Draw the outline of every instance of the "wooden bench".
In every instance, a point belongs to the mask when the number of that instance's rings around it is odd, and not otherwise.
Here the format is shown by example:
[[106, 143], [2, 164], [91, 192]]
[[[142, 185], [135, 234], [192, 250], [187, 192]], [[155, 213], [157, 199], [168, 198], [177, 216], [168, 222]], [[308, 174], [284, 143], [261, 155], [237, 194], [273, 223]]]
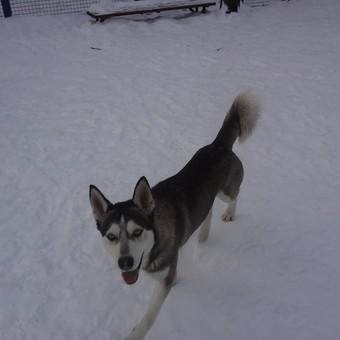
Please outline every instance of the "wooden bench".
[[159, 13], [164, 11], [188, 9], [192, 12], [198, 12], [201, 7], [204, 14], [208, 7], [216, 5], [216, 2], [205, 0], [175, 0], [171, 1], [167, 0], [142, 0], [140, 1], [116, 2], [105, 2], [92, 5], [87, 12], [87, 14], [98, 21], [102, 22], [108, 18], [113, 17], [130, 15], [139, 14], [143, 14], [155, 12]]

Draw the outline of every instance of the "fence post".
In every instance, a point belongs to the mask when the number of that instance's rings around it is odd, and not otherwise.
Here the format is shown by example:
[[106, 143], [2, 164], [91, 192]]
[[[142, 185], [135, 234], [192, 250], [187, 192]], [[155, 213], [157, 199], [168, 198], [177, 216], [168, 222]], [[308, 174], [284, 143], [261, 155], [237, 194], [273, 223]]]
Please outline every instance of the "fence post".
[[2, 7], [3, 9], [4, 17], [10, 17], [12, 16], [12, 12], [10, 4], [10, 0], [1, 0]]

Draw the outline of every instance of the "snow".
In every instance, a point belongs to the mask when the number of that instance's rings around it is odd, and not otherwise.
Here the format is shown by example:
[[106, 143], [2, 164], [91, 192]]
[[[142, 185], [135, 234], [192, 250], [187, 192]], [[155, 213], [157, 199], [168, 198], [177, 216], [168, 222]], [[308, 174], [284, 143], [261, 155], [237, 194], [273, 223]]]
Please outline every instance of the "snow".
[[214, 138], [233, 99], [241, 91], [252, 87], [263, 102], [263, 112], [258, 128], [250, 139], [234, 148], [245, 166], [245, 179], [241, 189], [235, 221], [225, 224], [220, 220], [225, 204], [216, 200], [210, 237], [204, 245], [198, 245], [195, 234], [181, 251], [179, 262], [179, 282], [170, 293], [147, 339], [244, 340], [334, 340], [340, 333], [340, 208], [340, 115], [340, 3], [336, 0], [293, 0], [289, 2], [272, 1], [269, 6], [252, 8], [242, 5], [239, 14], [225, 15], [225, 10], [214, 9], [205, 15], [184, 15], [182, 11], [153, 16], [112, 19], [94, 25], [87, 16], [78, 14], [40, 17], [15, 17], [0, 20], [1, 61], [0, 84], [1, 227], [0, 250], [0, 339], [5, 340], [123, 339], [142, 316], [153, 289], [153, 281], [143, 274], [134, 286], [125, 285], [117, 268], [105, 250], [91, 215], [88, 199], [88, 184], [95, 184], [114, 202], [130, 198], [136, 182], [144, 174], [152, 185], [177, 172], [198, 148], [210, 142]]

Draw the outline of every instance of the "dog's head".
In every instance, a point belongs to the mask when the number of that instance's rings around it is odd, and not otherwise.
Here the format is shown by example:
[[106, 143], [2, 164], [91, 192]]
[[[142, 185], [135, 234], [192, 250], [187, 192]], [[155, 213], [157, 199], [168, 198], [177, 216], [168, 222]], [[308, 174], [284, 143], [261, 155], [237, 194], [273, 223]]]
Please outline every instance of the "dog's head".
[[155, 205], [150, 187], [145, 177], [142, 177], [136, 185], [132, 199], [124, 202], [113, 204], [103, 195], [99, 189], [92, 185], [90, 187], [90, 202], [97, 227], [103, 237], [105, 246], [108, 251], [117, 261], [118, 265], [122, 272], [122, 277], [127, 284], [132, 284], [136, 282], [138, 278], [140, 268], [146, 267], [150, 252], [154, 244], [153, 218]]

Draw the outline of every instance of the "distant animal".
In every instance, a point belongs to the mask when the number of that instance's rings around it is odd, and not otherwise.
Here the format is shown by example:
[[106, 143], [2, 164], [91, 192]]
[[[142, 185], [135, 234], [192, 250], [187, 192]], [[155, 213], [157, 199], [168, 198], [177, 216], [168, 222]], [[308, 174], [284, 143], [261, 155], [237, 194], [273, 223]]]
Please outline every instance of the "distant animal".
[[[232, 12], [238, 12], [238, 8], [240, 7], [240, 0], [224, 0], [220, 0], [220, 9], [222, 6], [222, 1], [223, 1], [228, 8], [227, 12], [226, 13], [228, 14]], [[242, 1], [243, 3], [243, 0]]]
[[243, 179], [243, 165], [232, 149], [234, 142], [238, 137], [241, 142], [248, 138], [255, 128], [260, 113], [260, 104], [256, 97], [250, 92], [244, 92], [237, 96], [225, 118], [223, 124], [214, 141], [210, 144], [198, 150], [185, 167], [176, 174], [151, 188], [145, 177], [141, 177], [136, 185], [131, 199], [113, 204], [108, 200], [98, 188], [93, 185], [90, 186], [89, 197], [94, 219], [104, 241], [104, 245], [108, 251], [116, 260], [123, 279], [128, 284], [134, 284], [138, 279], [141, 269], [155, 279], [158, 283], [145, 314], [126, 340], [139, 340], [143, 339], [153, 324], [163, 303], [176, 281], [176, 269], [179, 250], [186, 242], [195, 230], [199, 228], [198, 241], [203, 242], [208, 238], [212, 214], [212, 207], [216, 196], [228, 203], [226, 210], [222, 216], [222, 220], [226, 222], [234, 220], [236, 205], [241, 183]]

